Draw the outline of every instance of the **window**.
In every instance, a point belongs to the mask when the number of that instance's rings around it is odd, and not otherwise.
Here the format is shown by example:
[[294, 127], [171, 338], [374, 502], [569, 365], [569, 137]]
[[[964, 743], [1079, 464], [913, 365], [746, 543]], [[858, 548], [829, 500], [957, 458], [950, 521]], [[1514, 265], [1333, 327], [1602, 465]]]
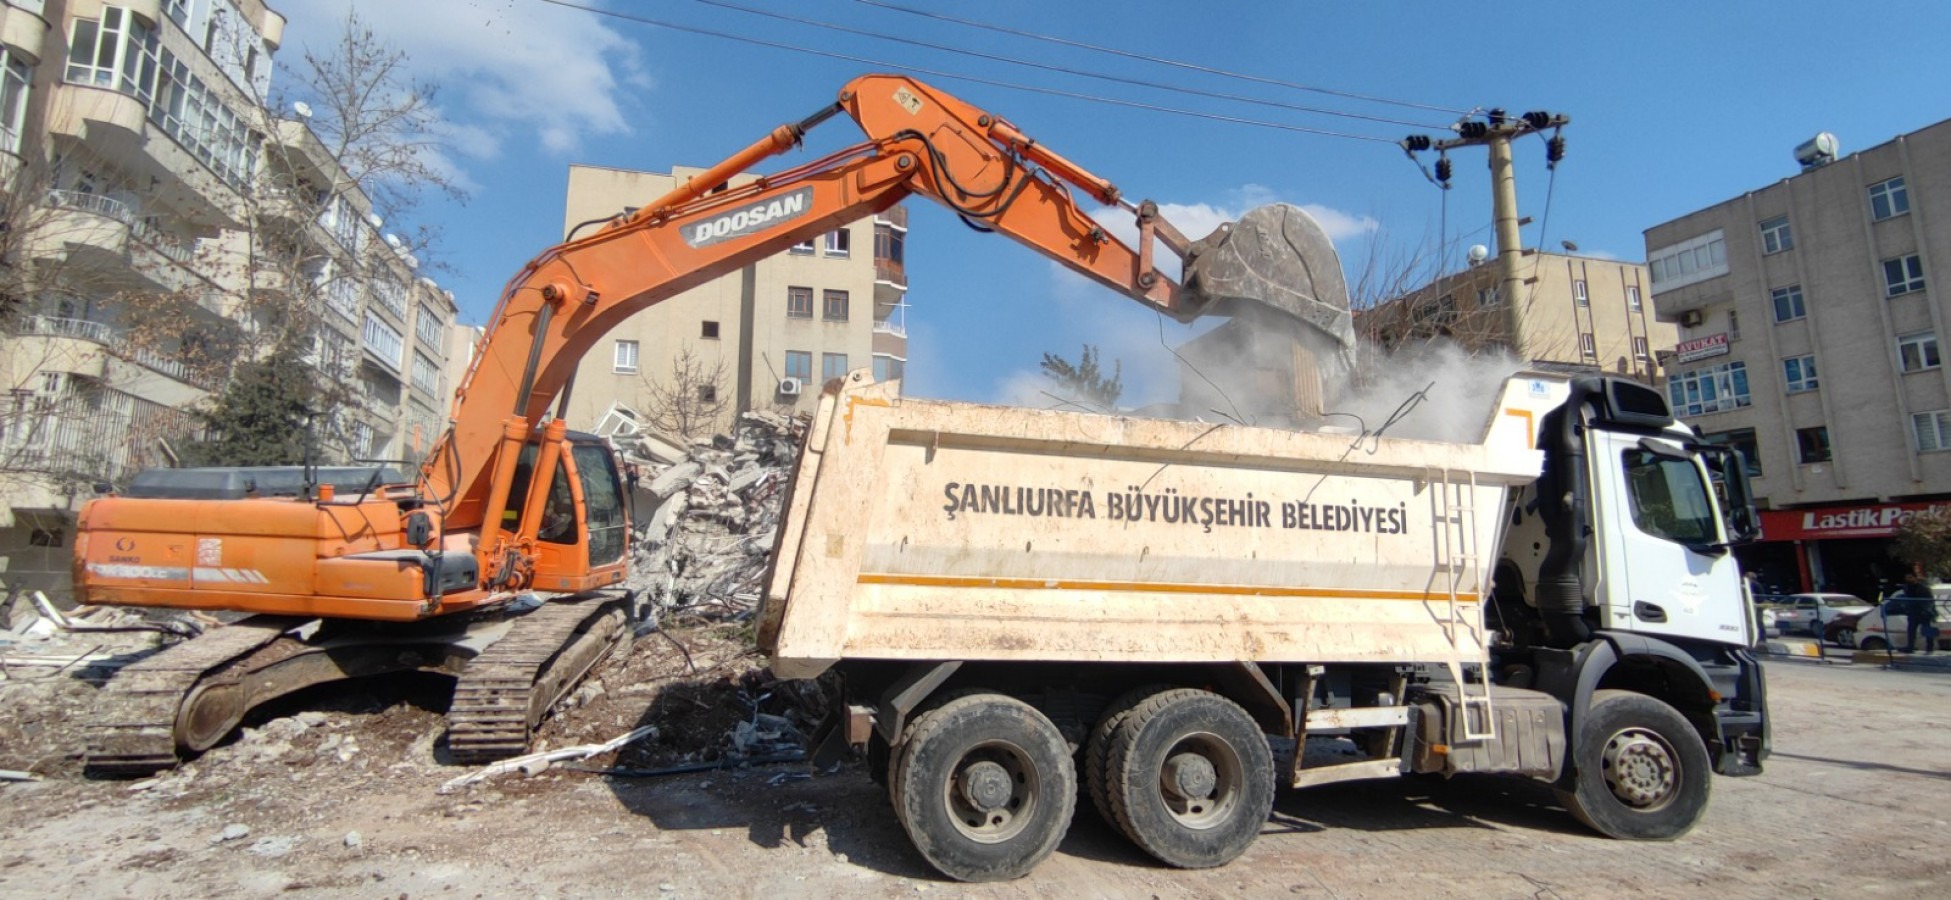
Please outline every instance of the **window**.
[[1586, 281], [1582, 279], [1573, 280], [1573, 292], [1576, 305], [1581, 307], [1585, 307], [1589, 306], [1589, 298]]
[[1793, 245], [1792, 235], [1788, 218], [1784, 216], [1763, 221], [1759, 224], [1764, 254], [1771, 254], [1792, 249]]
[[1831, 450], [1829, 436], [1825, 426], [1797, 429], [1796, 434], [1800, 463], [1809, 464], [1825, 462], [1831, 460]]
[[1633, 522], [1641, 531], [1652, 536], [1684, 544], [1710, 544], [1718, 540], [1718, 529], [1707, 486], [1698, 468], [1689, 460], [1662, 457], [1634, 447], [1621, 453]]
[[1695, 416], [1746, 407], [1751, 404], [1749, 388], [1744, 362], [1737, 361], [1680, 373], [1672, 376], [1668, 383], [1669, 401], [1674, 413], [1683, 416]]
[[1653, 284], [1664, 289], [1676, 288], [1726, 274], [1727, 268], [1723, 231], [1717, 230], [1689, 240], [1653, 251], [1648, 255]]
[[815, 251], [814, 239], [809, 239], [793, 245], [788, 250], [789, 254], [796, 255], [812, 255]]
[[1582, 355], [1588, 357], [1597, 357], [1594, 334], [1584, 333], [1580, 335], [1580, 347]]
[[903, 378], [905, 363], [903, 359], [889, 355], [876, 354], [873, 358], [873, 377], [876, 382], [898, 381]]
[[120, 7], [104, 6], [99, 20], [76, 19], [64, 77], [68, 82], [112, 89], [137, 97], [147, 106], [152, 100], [158, 66], [158, 42], [154, 28], [149, 22]]
[[706, 339], [718, 339], [720, 336], [719, 328], [721, 323], [714, 321], [706, 320], [702, 322], [701, 334], [701, 338]]
[[714, 384], [698, 384], [696, 387], [696, 393], [698, 401], [702, 403], [713, 403], [717, 402], [717, 386]]
[[614, 345], [613, 358], [613, 371], [617, 373], [633, 374], [639, 371], [639, 342], [634, 340], [617, 340]]
[[879, 260], [895, 263], [903, 263], [905, 234], [887, 225], [876, 225], [875, 244], [875, 258]]
[[849, 310], [849, 295], [847, 291], [833, 290], [825, 290], [823, 294], [822, 318], [827, 321], [835, 321], [844, 322], [848, 320]]
[[1886, 286], [1886, 296], [1894, 297], [1908, 292], [1924, 290], [1925, 284], [1920, 255], [1912, 254], [1907, 256], [1884, 260], [1883, 267]]
[[1951, 449], [1951, 409], [1912, 414], [1913, 432], [1919, 452], [1929, 452]]
[[831, 257], [846, 257], [850, 255], [850, 229], [842, 228], [825, 234], [824, 249], [825, 255]]
[[1501, 301], [1500, 292], [1494, 288], [1476, 290], [1476, 300], [1478, 308], [1488, 308], [1497, 306]]
[[784, 377], [798, 379], [803, 383], [811, 381], [811, 353], [806, 351], [786, 351], [785, 356]]
[[1646, 361], [1649, 357], [1648, 343], [1646, 337], [1636, 337], [1632, 339], [1633, 353], [1635, 360]]
[[1642, 304], [1640, 288], [1636, 285], [1627, 285], [1626, 291], [1627, 304], [1629, 311], [1636, 312], [1642, 311]]
[[4, 59], [4, 71], [0, 73], [0, 151], [19, 153], [21, 144], [21, 136], [31, 75], [29, 66], [10, 49], [0, 53], [0, 59]]
[[812, 300], [813, 292], [810, 287], [795, 287], [788, 287], [787, 308], [786, 313], [788, 318], [812, 318]]
[[1784, 373], [1788, 393], [1796, 393], [1816, 390], [1819, 386], [1813, 355], [1788, 358], [1784, 360]]
[[1896, 177], [1870, 186], [1868, 190], [1872, 211], [1873, 219], [1879, 221], [1909, 212], [1906, 186], [1903, 177]]
[[413, 356], [411, 379], [414, 386], [429, 394], [438, 394], [440, 377], [439, 368], [422, 354], [415, 352]]
[[1899, 336], [1897, 340], [1898, 357], [1901, 370], [1906, 373], [1938, 368], [1941, 364], [1939, 347], [1934, 332], [1928, 331]]
[[1771, 290], [1771, 298], [1774, 314], [1774, 322], [1784, 322], [1804, 318], [1806, 314], [1806, 304], [1799, 284]]
[[822, 357], [822, 380], [844, 377], [848, 371], [846, 354], [824, 353]]
[[587, 529], [588, 562], [592, 567], [607, 565], [622, 560], [627, 548], [627, 519], [623, 488], [619, 481], [613, 457], [607, 447], [596, 444], [581, 443], [572, 445], [570, 453], [575, 463], [585, 502]]
[[181, 27], [187, 27], [189, 12], [189, 0], [164, 0], [163, 10], [167, 17]]
[[418, 307], [418, 314], [415, 320], [415, 330], [417, 338], [423, 343], [432, 348], [438, 349], [441, 344], [443, 325], [440, 315], [424, 304]]
[[155, 90], [155, 101], [149, 110], [149, 118], [202, 162], [231, 184], [240, 185], [256, 172], [262, 135], [250, 129], [249, 119], [235, 114], [187, 63], [165, 48], [160, 55], [160, 67]]
[[1704, 442], [1728, 447], [1741, 453], [1749, 478], [1757, 478], [1763, 475], [1755, 429], [1749, 428], [1716, 433], [1708, 433], [1701, 435]]
[[382, 307], [397, 317], [404, 318], [406, 314], [406, 288], [397, 278], [387, 275], [375, 279], [373, 283], [373, 295]]
[[365, 314], [363, 332], [365, 344], [379, 358], [397, 372], [401, 368], [404, 339], [401, 334], [370, 311]]

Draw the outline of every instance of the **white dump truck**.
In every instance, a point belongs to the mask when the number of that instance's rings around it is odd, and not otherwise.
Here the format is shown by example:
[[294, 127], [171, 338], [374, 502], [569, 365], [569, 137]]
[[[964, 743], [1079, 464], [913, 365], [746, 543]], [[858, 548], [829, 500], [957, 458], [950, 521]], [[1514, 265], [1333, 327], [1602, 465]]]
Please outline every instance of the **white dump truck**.
[[[823, 397], [795, 475], [760, 619], [760, 641], [782, 677], [837, 675], [839, 698], [815, 742], [827, 754], [849, 745], [864, 752], [918, 850], [944, 874], [967, 881], [1025, 874], [1061, 841], [1082, 790], [1106, 819], [1158, 860], [1181, 868], [1222, 865], [1243, 852], [1266, 823], [1277, 780], [1296, 787], [1415, 773], [1508, 773], [1552, 782], [1570, 812], [1601, 834], [1666, 840], [1686, 833], [1704, 812], [1711, 774], [1755, 775], [1769, 747], [1763, 672], [1751, 654], [1754, 616], [1730, 547], [1758, 536], [1739, 458], [1674, 421], [1660, 393], [1625, 379], [1520, 372], [1484, 403], [1484, 425], [1476, 443], [1450, 443], [907, 399], [858, 371]], [[1346, 743], [1330, 765], [1310, 760], [1309, 737]]]

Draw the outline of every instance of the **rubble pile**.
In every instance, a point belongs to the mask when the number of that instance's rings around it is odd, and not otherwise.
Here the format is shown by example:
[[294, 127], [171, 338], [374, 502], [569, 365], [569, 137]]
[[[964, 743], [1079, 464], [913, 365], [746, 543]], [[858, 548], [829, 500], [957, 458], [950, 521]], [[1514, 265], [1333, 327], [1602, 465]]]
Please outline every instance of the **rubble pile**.
[[[655, 615], [682, 611], [715, 620], [743, 620], [756, 609], [766, 573], [766, 562], [775, 542], [791, 466], [806, 432], [807, 420], [763, 411], [742, 413], [735, 436], [721, 435], [693, 442], [686, 453], [637, 485], [637, 534], [629, 584]], [[636, 457], [629, 438], [617, 438], [627, 458]]]

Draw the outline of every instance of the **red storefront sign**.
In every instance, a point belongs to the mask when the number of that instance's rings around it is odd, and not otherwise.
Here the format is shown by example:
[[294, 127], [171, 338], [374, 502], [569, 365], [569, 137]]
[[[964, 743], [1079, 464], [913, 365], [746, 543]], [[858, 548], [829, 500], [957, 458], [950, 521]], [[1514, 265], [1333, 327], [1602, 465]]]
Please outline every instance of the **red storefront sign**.
[[1764, 539], [1768, 541], [1813, 540], [1848, 538], [1874, 538], [1894, 536], [1899, 526], [1913, 514], [1942, 504], [1924, 503], [1893, 503], [1827, 507], [1797, 510], [1771, 510], [1761, 512]]
[[1675, 362], [1684, 363], [1726, 354], [1730, 352], [1727, 333], [1721, 333], [1679, 343], [1675, 349]]

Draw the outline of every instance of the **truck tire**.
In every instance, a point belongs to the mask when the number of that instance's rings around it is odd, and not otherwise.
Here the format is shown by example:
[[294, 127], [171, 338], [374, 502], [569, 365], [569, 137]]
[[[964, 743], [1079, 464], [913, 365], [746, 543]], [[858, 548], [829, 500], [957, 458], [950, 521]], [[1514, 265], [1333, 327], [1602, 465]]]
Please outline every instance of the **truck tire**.
[[1274, 795], [1272, 755], [1265, 735], [1253, 718], [1234, 702], [1208, 691], [1175, 688], [1149, 696], [1127, 713], [1112, 731], [1105, 788], [1117, 824], [1133, 842], [1160, 861], [1182, 869], [1220, 866], [1238, 857], [1256, 839], [1270, 813]]
[[955, 699], [915, 718], [893, 771], [898, 814], [913, 843], [927, 861], [945, 875], [966, 882], [1002, 881], [1023, 876], [1052, 853], [1067, 831], [1076, 804], [1076, 774], [1069, 747], [1054, 724], [1027, 703], [999, 694], [975, 694]]
[[1556, 788], [1559, 799], [1578, 820], [1609, 838], [1670, 841], [1687, 833], [1701, 817], [1710, 796], [1711, 765], [1698, 732], [1671, 706], [1646, 694], [1619, 690], [1596, 691], [1573, 748], [1575, 772], [1568, 772]]
[[1117, 728], [1135, 707], [1150, 696], [1170, 689], [1170, 685], [1150, 685], [1134, 689], [1118, 697], [1106, 706], [1087, 740], [1083, 754], [1085, 763], [1083, 780], [1094, 806], [1104, 821], [1114, 828], [1119, 828], [1118, 819], [1110, 804], [1109, 779], [1111, 747]]

